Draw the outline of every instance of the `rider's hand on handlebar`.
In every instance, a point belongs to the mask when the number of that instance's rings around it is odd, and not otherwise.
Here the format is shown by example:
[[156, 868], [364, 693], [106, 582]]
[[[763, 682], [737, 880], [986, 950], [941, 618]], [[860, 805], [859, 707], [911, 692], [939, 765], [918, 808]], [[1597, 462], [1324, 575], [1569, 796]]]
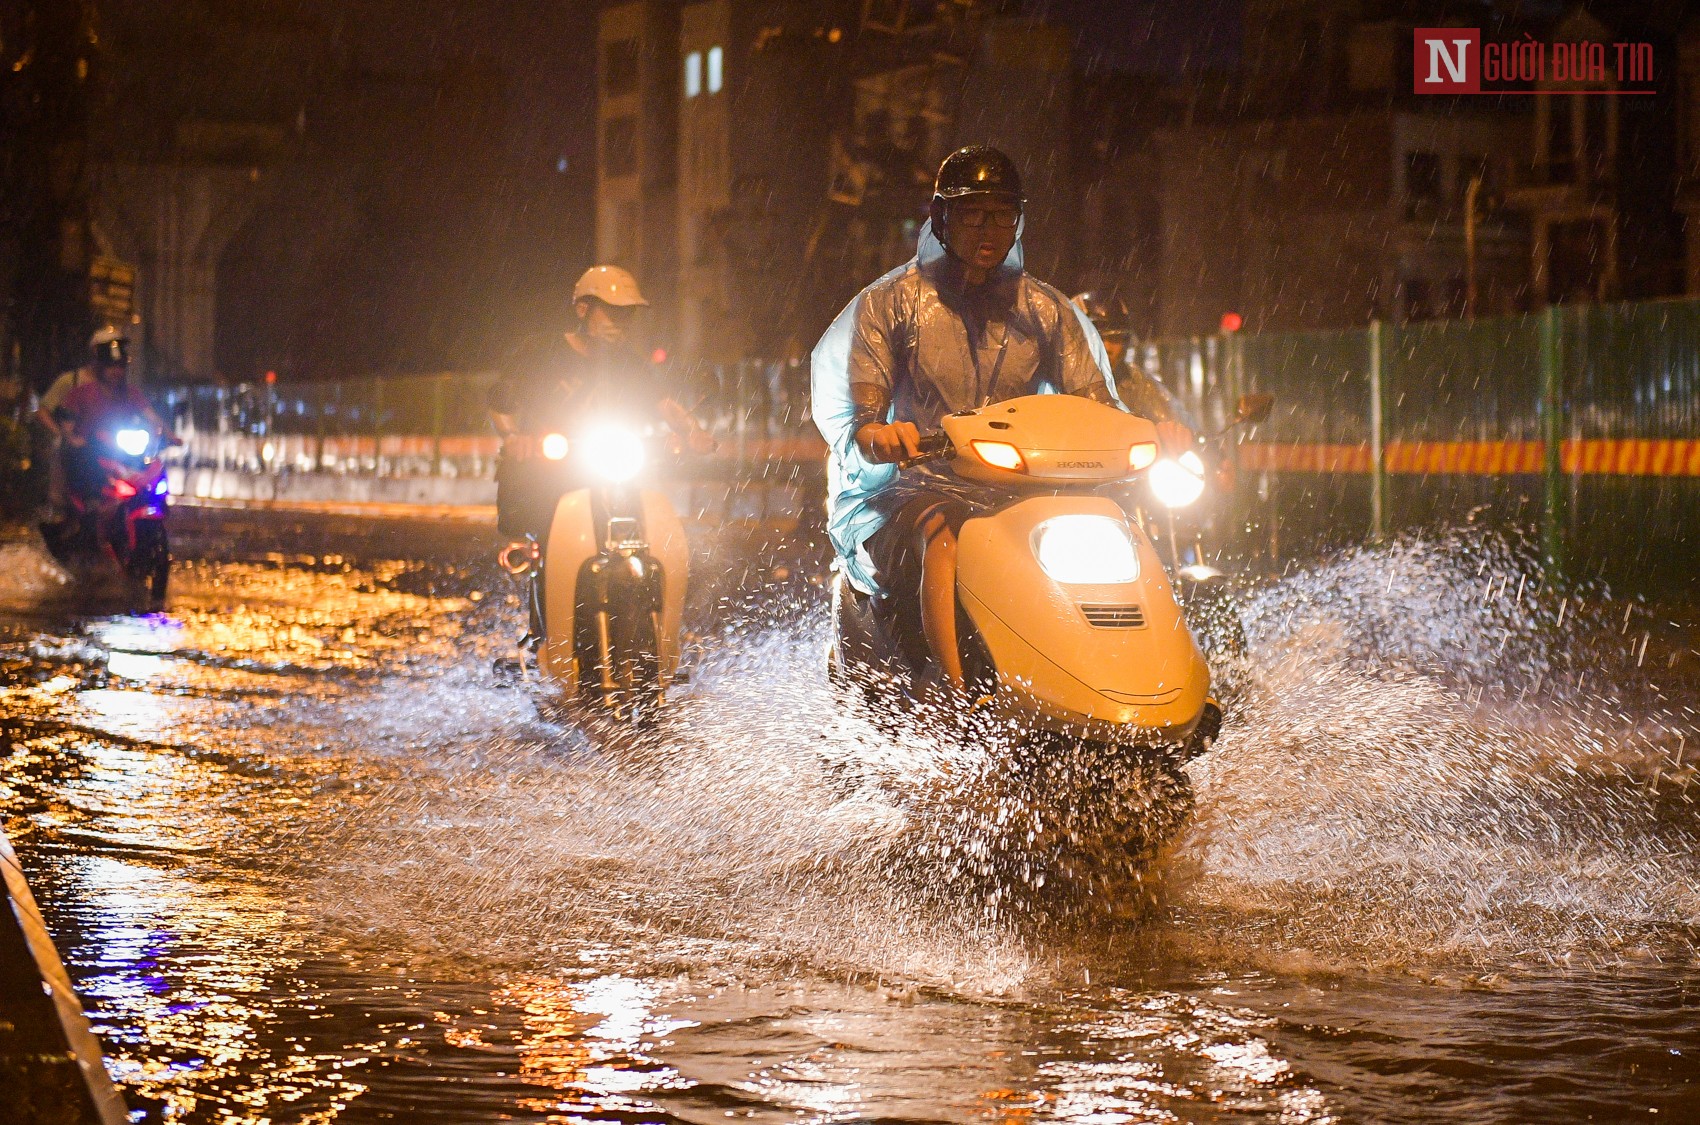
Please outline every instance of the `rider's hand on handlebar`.
[[1196, 447], [1196, 438], [1191, 429], [1181, 422], [1174, 420], [1168, 420], [1156, 423], [1160, 447], [1164, 455], [1172, 458]]
[[857, 444], [865, 456], [874, 463], [893, 463], [920, 455], [921, 450], [919, 429], [912, 423], [900, 421], [886, 424], [871, 423], [863, 427], [856, 435]]

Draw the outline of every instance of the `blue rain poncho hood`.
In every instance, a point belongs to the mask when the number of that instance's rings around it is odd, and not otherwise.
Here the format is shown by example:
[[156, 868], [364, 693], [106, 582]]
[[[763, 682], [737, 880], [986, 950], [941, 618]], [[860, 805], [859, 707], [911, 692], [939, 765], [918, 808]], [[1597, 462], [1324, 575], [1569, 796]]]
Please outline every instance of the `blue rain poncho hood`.
[[[851, 395], [851, 353], [856, 338], [858, 311], [871, 294], [901, 282], [907, 274], [922, 279], [946, 257], [946, 250], [928, 222], [921, 228], [916, 256], [869, 285], [840, 312], [815, 346], [811, 356], [812, 417], [829, 448], [828, 475], [828, 532], [841, 568], [855, 587], [867, 594], [884, 593], [874, 567], [861, 545], [883, 525], [889, 514], [871, 500], [895, 486], [900, 472], [895, 465], [873, 463], [864, 458], [854, 440], [855, 405]], [[1091, 362], [1098, 368], [1112, 402], [1121, 405], [1102, 340], [1088, 318], [1053, 289], [1034, 281], [1035, 296], [1048, 302], [1059, 302], [1080, 325]], [[992, 282], [1019, 285], [1024, 278], [1024, 257], [1019, 227], [1015, 243]], [[966, 336], [962, 336], [960, 363], [973, 365]], [[1046, 383], [1034, 388], [1041, 393], [1055, 393], [1062, 388]]]

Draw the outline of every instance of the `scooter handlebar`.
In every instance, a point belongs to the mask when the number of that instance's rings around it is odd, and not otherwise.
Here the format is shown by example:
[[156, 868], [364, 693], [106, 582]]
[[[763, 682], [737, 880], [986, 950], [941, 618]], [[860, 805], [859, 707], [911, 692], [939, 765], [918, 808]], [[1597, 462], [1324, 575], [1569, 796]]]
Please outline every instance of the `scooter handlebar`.
[[902, 459], [896, 462], [899, 469], [904, 470], [935, 461], [946, 459], [954, 453], [954, 444], [948, 434], [941, 430], [923, 436], [919, 442], [920, 452], [915, 456]]

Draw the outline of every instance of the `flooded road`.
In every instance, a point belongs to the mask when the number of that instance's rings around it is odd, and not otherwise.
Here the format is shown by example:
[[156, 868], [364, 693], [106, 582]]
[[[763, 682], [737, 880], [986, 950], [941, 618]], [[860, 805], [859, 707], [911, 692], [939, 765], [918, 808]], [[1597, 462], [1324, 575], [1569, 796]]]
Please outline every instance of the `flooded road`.
[[0, 542], [0, 809], [130, 1104], [148, 1120], [193, 1122], [772, 1121], [1700, 1121], [1700, 798], [1694, 631], [1645, 605], [1542, 593], [1530, 568], [1503, 547], [1412, 542], [1297, 569], [1248, 593], [1251, 658], [1235, 675], [1224, 739], [1189, 771], [1191, 814], [1154, 864], [1114, 895], [1026, 913], [953, 881], [915, 826], [949, 819], [928, 804], [943, 758], [925, 730], [895, 739], [836, 708], [824, 682], [824, 550], [804, 537], [704, 531], [695, 543], [694, 678], [657, 730], [641, 739], [539, 717], [530, 687], [503, 683], [491, 669], [520, 629], [516, 591], [493, 565], [491, 533], [475, 525], [181, 510], [176, 586], [166, 614], [132, 618], [66, 587], [27, 540]]

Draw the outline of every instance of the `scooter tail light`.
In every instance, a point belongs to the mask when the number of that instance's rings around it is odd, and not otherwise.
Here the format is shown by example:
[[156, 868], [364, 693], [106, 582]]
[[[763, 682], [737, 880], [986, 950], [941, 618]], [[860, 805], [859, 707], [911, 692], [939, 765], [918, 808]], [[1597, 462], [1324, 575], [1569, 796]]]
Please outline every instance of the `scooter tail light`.
[[138, 492], [137, 486], [126, 480], [120, 479], [114, 481], [112, 487], [115, 496], [120, 499], [129, 499], [135, 497]]
[[973, 450], [980, 459], [991, 467], [1017, 472], [1026, 472], [1027, 468], [1023, 455], [1014, 445], [1004, 442], [975, 439], [970, 443]]
[[1141, 442], [1131, 445], [1129, 453], [1129, 469], [1133, 472], [1143, 471], [1151, 466], [1157, 459], [1158, 449], [1157, 442]]

